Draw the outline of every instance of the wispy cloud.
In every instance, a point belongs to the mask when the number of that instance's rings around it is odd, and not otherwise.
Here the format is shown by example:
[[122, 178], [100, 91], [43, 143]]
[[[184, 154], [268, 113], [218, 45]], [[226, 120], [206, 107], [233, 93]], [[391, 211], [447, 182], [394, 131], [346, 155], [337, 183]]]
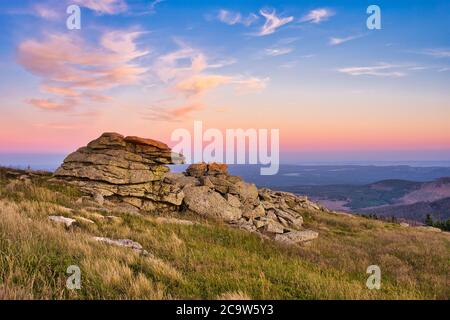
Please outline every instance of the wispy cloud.
[[217, 19], [222, 22], [226, 24], [231, 25], [241, 24], [245, 26], [249, 26], [256, 22], [259, 18], [256, 14], [252, 13], [251, 13], [246, 16], [243, 15], [239, 12], [235, 12], [223, 9], [221, 9], [217, 15]]
[[70, 2], [92, 10], [100, 14], [107, 14], [112, 15], [124, 12], [127, 12], [128, 6], [125, 0], [73, 0]]
[[34, 6], [33, 6], [32, 10], [35, 15], [44, 19], [51, 20], [55, 20], [60, 19], [61, 15], [60, 11], [58, 11], [48, 6], [42, 4], [38, 4]]
[[251, 77], [237, 76], [239, 77], [234, 77], [232, 83], [236, 84], [237, 85], [236, 90], [237, 93], [242, 94], [246, 94], [263, 90], [267, 87], [267, 85], [270, 80], [271, 79], [267, 77], [265, 78]]
[[438, 69], [438, 72], [445, 72], [450, 71], [450, 67], [445, 67]]
[[450, 58], [450, 49], [427, 49], [422, 52], [422, 53], [428, 55], [438, 58]]
[[181, 92], [185, 93], [189, 97], [193, 95], [199, 95], [209, 90], [217, 87], [221, 85], [230, 83], [232, 78], [228, 76], [218, 75], [196, 75], [188, 78], [177, 83], [175, 88]]
[[341, 38], [337, 37], [331, 37], [329, 40], [329, 45], [336, 46], [336, 45], [340, 45], [344, 43], [349, 42], [349, 41], [357, 39], [361, 37], [361, 35], [356, 35], [354, 36], [350, 36]]
[[285, 17], [280, 17], [276, 15], [276, 11], [274, 10], [270, 12], [266, 10], [260, 10], [260, 13], [265, 19], [266, 20], [260, 31], [256, 34], [259, 36], [264, 36], [272, 34], [279, 28], [293, 21], [294, 17], [293, 16]]
[[65, 17], [65, 7], [60, 3], [54, 4], [53, 2], [51, 7], [49, 3], [41, 3], [23, 7], [18, 7], [7, 9], [6, 13], [10, 15], [28, 15], [40, 18], [47, 20], [57, 20]]
[[71, 109], [75, 102], [73, 100], [66, 98], [61, 101], [55, 101], [51, 99], [47, 99], [31, 98], [33, 99], [26, 100], [26, 102], [40, 109], [46, 110], [59, 111], [65, 111]]
[[363, 66], [351, 67], [341, 68], [336, 71], [353, 76], [360, 76], [364, 75], [368, 76], [389, 77], [402, 77], [406, 75], [405, 73], [397, 70], [400, 67], [397, 65], [388, 64], [384, 63], [379, 64], [374, 66]]
[[292, 48], [287, 47], [283, 48], [268, 48], [264, 51], [266, 55], [271, 56], [278, 56], [285, 55], [291, 53], [294, 49]]
[[420, 71], [430, 69], [430, 67], [420, 66], [412, 66], [414, 67], [409, 67], [408, 70], [413, 71]]
[[92, 46], [88, 44], [81, 38], [75, 35], [51, 33], [39, 40], [33, 39], [26, 40], [19, 45], [17, 53], [17, 60], [26, 70], [40, 78], [42, 82], [41, 91], [46, 94], [57, 95], [61, 100], [56, 100], [48, 98], [38, 98], [27, 100], [30, 104], [42, 109], [53, 110], [60, 109], [65, 110], [76, 105], [81, 98], [93, 101], [104, 101], [109, 99], [102, 94], [102, 90], [125, 84], [136, 84], [147, 70], [132, 61], [145, 55], [149, 52], [138, 50], [135, 41], [141, 32], [110, 31], [102, 35], [97, 46]]
[[174, 120], [205, 108], [204, 97], [207, 93], [216, 88], [226, 85], [230, 85], [234, 86], [237, 93], [246, 93], [255, 91], [259, 91], [265, 88], [268, 79], [263, 79], [238, 75], [227, 75], [216, 73], [211, 73], [211, 70], [218, 69], [224, 62], [209, 63], [208, 59], [204, 53], [197, 49], [192, 48], [183, 43], [179, 43], [180, 48], [178, 50], [159, 56], [156, 60], [152, 68], [157, 77], [168, 87], [170, 92], [181, 95], [183, 102], [176, 107], [170, 105], [174, 103], [175, 97], [169, 101], [165, 101], [164, 105], [159, 105], [152, 107], [146, 115], [146, 119]]
[[319, 23], [327, 20], [332, 16], [335, 14], [332, 10], [324, 8], [319, 8], [312, 10], [299, 21], [304, 22], [309, 22], [318, 24]]
[[157, 5], [165, 1], [166, 0], [155, 0], [151, 2], [149, 6], [149, 10], [152, 12], [156, 12], [156, 9]]

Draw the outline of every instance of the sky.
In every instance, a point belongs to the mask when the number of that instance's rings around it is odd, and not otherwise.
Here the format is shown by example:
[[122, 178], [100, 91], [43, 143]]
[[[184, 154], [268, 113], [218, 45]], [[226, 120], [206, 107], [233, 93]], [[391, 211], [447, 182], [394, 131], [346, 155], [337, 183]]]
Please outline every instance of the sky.
[[[158, 139], [172, 145], [170, 138], [173, 131], [181, 127], [192, 131], [194, 120], [202, 120], [204, 128], [233, 129], [280, 129], [280, 162], [351, 160], [397, 161], [402, 160], [450, 160], [450, 4], [448, 0], [335, 1], [279, 0], [275, 1], [83, 0], [1, 0], [0, 8], [0, 153], [69, 153], [107, 131]], [[369, 30], [366, 25], [367, 6], [377, 4], [381, 10], [381, 30]], [[74, 4], [81, 8], [81, 30], [69, 30], [66, 25], [67, 7]]]

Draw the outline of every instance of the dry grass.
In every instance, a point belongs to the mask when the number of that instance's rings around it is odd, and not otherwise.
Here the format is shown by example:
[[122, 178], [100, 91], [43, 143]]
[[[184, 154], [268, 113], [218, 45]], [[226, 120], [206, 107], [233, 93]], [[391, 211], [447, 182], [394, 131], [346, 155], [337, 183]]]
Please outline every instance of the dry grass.
[[236, 291], [238, 292], [230, 292], [224, 293], [218, 296], [217, 299], [218, 300], [251, 300], [251, 298], [246, 294], [240, 291]]
[[[0, 299], [247, 299], [450, 299], [449, 284], [450, 239], [448, 235], [401, 227], [383, 222], [316, 212], [304, 212], [307, 227], [320, 232], [319, 239], [306, 247], [285, 247], [213, 221], [204, 221], [191, 225], [161, 223], [150, 217], [122, 214], [114, 219], [106, 217], [111, 214], [76, 204], [77, 192], [69, 188], [53, 186], [41, 179], [30, 184], [11, 182], [0, 177]], [[116, 247], [92, 241], [93, 235], [119, 239], [126, 238], [139, 242], [151, 255], [144, 256], [127, 248]], [[69, 265], [78, 265], [82, 272], [82, 290], [69, 290], [64, 286], [67, 278], [66, 270]], [[379, 265], [382, 272], [382, 290], [369, 290], [365, 285], [367, 279], [366, 268], [374, 264]], [[68, 217], [81, 217], [92, 220], [94, 224], [79, 219], [77, 226], [69, 229], [48, 221], [48, 215], [60, 215]]]

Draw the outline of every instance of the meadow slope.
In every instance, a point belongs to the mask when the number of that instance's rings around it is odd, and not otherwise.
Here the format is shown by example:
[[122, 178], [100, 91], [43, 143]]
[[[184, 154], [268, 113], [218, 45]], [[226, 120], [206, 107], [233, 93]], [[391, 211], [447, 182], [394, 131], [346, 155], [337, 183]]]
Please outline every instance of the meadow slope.
[[[103, 208], [78, 202], [81, 194], [73, 188], [51, 183], [50, 176], [35, 176], [29, 181], [5, 176], [7, 169], [0, 169], [0, 299], [240, 299], [450, 299], [450, 235], [405, 227], [396, 224], [363, 218], [315, 211], [304, 211], [305, 227], [319, 232], [319, 238], [307, 246], [284, 246], [245, 231], [234, 229], [218, 221], [207, 220], [194, 216], [173, 217], [195, 221], [193, 225], [162, 223], [156, 216], [129, 214], [125, 212], [106, 212]], [[127, 248], [116, 247], [94, 241], [94, 236], [133, 240], [140, 243], [151, 255], [145, 256]], [[69, 265], [78, 265], [82, 271], [81, 290], [68, 290], [65, 286], [67, 277], [66, 270]], [[367, 267], [374, 264], [381, 267], [382, 281], [380, 290], [368, 290], [365, 284], [368, 277]], [[77, 225], [69, 228], [49, 221], [48, 215], [59, 215], [76, 219]]]

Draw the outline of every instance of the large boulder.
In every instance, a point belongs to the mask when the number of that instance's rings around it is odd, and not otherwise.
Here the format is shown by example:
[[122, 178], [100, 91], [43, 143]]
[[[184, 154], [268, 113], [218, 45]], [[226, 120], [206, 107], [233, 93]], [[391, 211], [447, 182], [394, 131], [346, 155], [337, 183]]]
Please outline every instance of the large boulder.
[[241, 210], [228, 202], [223, 196], [206, 186], [201, 186], [197, 187], [188, 187], [184, 189], [184, 202], [188, 210], [200, 215], [218, 218], [228, 222], [240, 219], [242, 214]]
[[86, 146], [69, 155], [55, 173], [56, 177], [78, 180], [82, 179], [84, 180], [99, 181], [117, 185], [137, 184], [161, 180], [162, 176], [170, 169], [163, 164], [172, 164], [179, 163], [183, 161], [182, 155], [172, 153], [170, 149], [166, 144], [154, 140], [135, 137], [125, 137], [116, 133], [104, 133], [101, 137], [91, 142]]

